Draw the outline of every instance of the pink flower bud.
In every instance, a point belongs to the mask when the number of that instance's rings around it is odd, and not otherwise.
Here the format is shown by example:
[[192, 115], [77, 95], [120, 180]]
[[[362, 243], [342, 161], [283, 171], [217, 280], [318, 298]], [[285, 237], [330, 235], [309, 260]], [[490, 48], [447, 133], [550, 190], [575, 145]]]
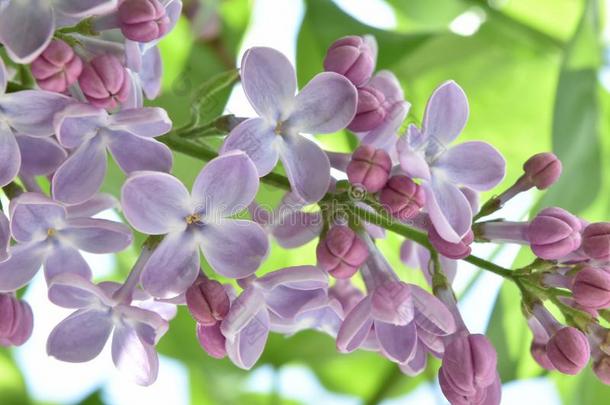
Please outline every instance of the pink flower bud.
[[128, 97], [130, 88], [130, 83], [127, 72], [117, 57], [109, 54], [95, 57], [89, 64], [84, 66], [83, 70], [79, 78], [79, 84], [84, 94], [90, 103], [97, 107], [112, 109], [121, 103], [126, 101]]
[[430, 242], [439, 253], [444, 256], [451, 259], [458, 260], [469, 256], [471, 252], [471, 248], [470, 246], [474, 240], [474, 233], [470, 230], [462, 239], [459, 243], [451, 243], [444, 240], [437, 232], [433, 226], [431, 226], [428, 233], [428, 237]]
[[347, 128], [352, 131], [357, 132], [364, 132], [372, 130], [382, 123], [386, 115], [386, 111], [384, 106], [385, 98], [382, 92], [370, 86], [364, 86], [358, 89], [358, 99], [356, 115]]
[[587, 365], [590, 355], [590, 349], [588, 341], [585, 335], [577, 329], [572, 327], [564, 327], [555, 333], [548, 342], [546, 348], [548, 357], [550, 361], [557, 370], [565, 374], [569, 374], [573, 375], [577, 374]]
[[318, 263], [324, 270], [328, 271], [331, 276], [340, 279], [350, 278], [367, 259], [369, 253], [366, 245], [356, 234], [351, 228], [342, 225], [338, 225], [332, 227], [324, 239], [318, 245], [316, 251]]
[[226, 357], [226, 348], [225, 344], [226, 340], [220, 329], [220, 322], [217, 322], [209, 326], [207, 326], [200, 324], [197, 325], [197, 336], [201, 346], [210, 356], [219, 359]]
[[[480, 334], [471, 334], [466, 336], [462, 335], [458, 336], [446, 346], [442, 361], [442, 366], [439, 372], [439, 378], [443, 380], [442, 389], [446, 396], [476, 397], [495, 382], [497, 375], [497, 354], [493, 346], [485, 336]], [[464, 402], [468, 404], [477, 402]]]
[[195, 282], [186, 292], [186, 301], [190, 312], [195, 320], [199, 323], [205, 326], [209, 326], [214, 325], [217, 321], [221, 321], [227, 314], [230, 308], [230, 301], [226, 291], [222, 284], [217, 281], [202, 277]]
[[532, 341], [530, 348], [530, 352], [534, 360], [543, 368], [550, 371], [555, 370], [555, 368], [549, 359], [546, 350], [546, 344], [540, 343], [541, 342]]
[[386, 209], [394, 216], [402, 220], [405, 220], [414, 217], [421, 209], [425, 202], [425, 194], [423, 188], [414, 182], [408, 176], [399, 175], [391, 177], [385, 186], [381, 191], [379, 199]]
[[594, 363], [592, 368], [594, 372], [597, 377], [603, 384], [610, 385], [610, 357], [606, 355], [601, 354], [598, 359]]
[[543, 210], [533, 219], [527, 230], [527, 234], [532, 250], [538, 257], [548, 260], [555, 260], [567, 255], [575, 250], [580, 246], [581, 240], [580, 229], [581, 231], [581, 223], [579, 219], [565, 210], [555, 207], [551, 207]]
[[371, 78], [375, 64], [375, 51], [371, 46], [363, 37], [357, 36], [346, 36], [334, 42], [328, 49], [324, 63], [324, 69], [327, 71], [335, 72], [345, 76], [356, 86], [362, 86]]
[[30, 306], [24, 301], [22, 301], [10, 294], [0, 294], [0, 346], [19, 346], [26, 342], [31, 335], [33, 327], [33, 315]]
[[374, 193], [382, 189], [387, 182], [392, 165], [391, 159], [388, 153], [382, 149], [376, 149], [369, 145], [362, 145], [353, 153], [351, 162], [348, 165], [346, 170], [349, 181], [355, 185], [360, 185], [364, 187], [366, 191]]
[[574, 301], [581, 306], [596, 309], [601, 309], [610, 306], [610, 273], [598, 268], [587, 266], [578, 272], [574, 279], [572, 289]]
[[593, 259], [601, 261], [610, 261], [610, 223], [604, 222], [602, 223], [596, 223], [588, 225], [585, 229], [582, 235], [582, 247], [586, 255]]
[[67, 90], [70, 85], [76, 82], [83, 69], [83, 64], [81, 59], [76, 55], [71, 47], [64, 42], [59, 40], [53, 40], [40, 56], [33, 61], [31, 65], [31, 71], [40, 88], [49, 91], [57, 92], [61, 93]]
[[166, 13], [165, 7], [157, 0], [126, 0], [118, 7], [118, 17], [121, 30], [124, 36], [131, 40], [139, 42], [150, 42], [163, 36], [168, 32], [170, 24], [170, 20]]
[[531, 157], [524, 163], [523, 168], [526, 178], [537, 188], [541, 190], [548, 188], [557, 181], [561, 174], [562, 170], [562, 165], [560, 160], [552, 153], [540, 153]]

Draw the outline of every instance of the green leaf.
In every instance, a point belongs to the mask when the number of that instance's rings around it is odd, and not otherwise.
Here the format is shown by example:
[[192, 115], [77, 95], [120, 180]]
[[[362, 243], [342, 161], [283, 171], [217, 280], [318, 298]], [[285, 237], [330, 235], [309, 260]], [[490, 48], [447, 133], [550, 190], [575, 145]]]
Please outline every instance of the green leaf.
[[543, 205], [559, 204], [564, 208], [577, 213], [588, 207], [595, 199], [600, 189], [601, 180], [600, 111], [598, 96], [598, 81], [597, 76], [601, 58], [601, 50], [599, 40], [599, 20], [597, 0], [589, 0], [576, 33], [570, 43], [563, 60], [555, 102], [553, 124], [553, 150], [563, 162], [563, 176], [549, 191], [542, 201]]
[[610, 399], [610, 387], [603, 384], [597, 379], [590, 367], [587, 367], [582, 373], [577, 376], [565, 375], [558, 373], [552, 373], [564, 405], [598, 405], [607, 403]]

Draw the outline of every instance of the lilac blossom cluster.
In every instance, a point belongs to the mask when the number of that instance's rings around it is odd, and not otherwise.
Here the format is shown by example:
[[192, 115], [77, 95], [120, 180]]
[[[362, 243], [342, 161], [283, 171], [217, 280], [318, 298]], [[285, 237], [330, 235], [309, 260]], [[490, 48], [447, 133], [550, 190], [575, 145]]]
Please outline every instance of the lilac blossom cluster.
[[[542, 367], [573, 375], [581, 371], [592, 357], [594, 370], [602, 382], [610, 383], [610, 333], [601, 320], [610, 318], [610, 223], [591, 224], [558, 207], [543, 208], [530, 222], [482, 221], [522, 191], [549, 188], [561, 174], [561, 162], [551, 153], [536, 154], [523, 165], [524, 172], [514, 185], [479, 207], [478, 193], [494, 189], [505, 177], [505, 160], [493, 146], [479, 140], [454, 144], [467, 122], [470, 107], [463, 89], [452, 80], [439, 85], [430, 96], [421, 124], [402, 127], [410, 108], [398, 79], [386, 69], [375, 73], [377, 46], [373, 36], [341, 38], [329, 47], [322, 71], [297, 93], [296, 72], [286, 57], [272, 48], [257, 47], [247, 50], [240, 63], [240, 81], [257, 117], [234, 120], [219, 152], [202, 156], [191, 138], [210, 129], [196, 124], [174, 130], [164, 109], [143, 106], [144, 98], [153, 99], [160, 91], [161, 69], [157, 42], [173, 28], [181, 10], [180, 0], [40, 1], [32, 10], [28, 1], [9, 0], [0, 4], [0, 41], [12, 63], [0, 64], [0, 185], [11, 204], [0, 215], [0, 345], [9, 346], [25, 343], [35, 322], [28, 304], [16, 296], [43, 267], [50, 302], [75, 311], [53, 329], [48, 339], [47, 354], [68, 362], [85, 362], [97, 357], [111, 336], [113, 363], [141, 386], [155, 382], [159, 366], [155, 346], [167, 331], [178, 306], [186, 304], [196, 323], [193, 335], [210, 356], [229, 359], [239, 368], [252, 369], [264, 351], [270, 331], [288, 336], [310, 328], [332, 336], [340, 353], [367, 350], [380, 354], [410, 377], [424, 372], [431, 356], [442, 360], [438, 378], [443, 393], [452, 404], [500, 404], [501, 389], [496, 350], [484, 335], [471, 333], [461, 317], [451, 285], [460, 259], [470, 261], [515, 283], [522, 293], [524, 314], [533, 335], [532, 355]], [[98, 282], [81, 253], [113, 254], [133, 245], [132, 229], [148, 236], [127, 279], [122, 283]], [[472, 243], [517, 243], [529, 246], [537, 259], [529, 266], [511, 271], [470, 255]], [[256, 275], [269, 252], [271, 238], [288, 250], [318, 239], [315, 262]], [[376, 244], [390, 230], [406, 238], [398, 253], [406, 265], [422, 270], [427, 287], [403, 282]], [[172, 152], [166, 143], [207, 161], [189, 191], [172, 173]], [[353, 131], [361, 143], [353, 153], [326, 152], [312, 136], [344, 130]], [[107, 173], [108, 152], [127, 177], [118, 196], [99, 193]], [[270, 210], [255, 200], [262, 180], [286, 188], [280, 205]], [[37, 86], [25, 89], [15, 73], [29, 66]], [[119, 209], [128, 224], [98, 218], [100, 211]], [[16, 23], [33, 28], [31, 35], [21, 35]], [[562, 314], [561, 321], [546, 308], [549, 302]], [[286, 177], [273, 172], [280, 161]], [[39, 184], [44, 177], [51, 186], [48, 192]], [[331, 177], [331, 167], [343, 174]], [[201, 255], [210, 271], [202, 270]]]

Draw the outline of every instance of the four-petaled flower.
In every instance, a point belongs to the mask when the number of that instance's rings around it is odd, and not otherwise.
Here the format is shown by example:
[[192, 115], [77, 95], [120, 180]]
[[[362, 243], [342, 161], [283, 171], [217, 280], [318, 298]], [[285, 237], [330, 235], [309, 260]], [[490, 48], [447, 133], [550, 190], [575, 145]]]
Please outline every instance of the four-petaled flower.
[[248, 50], [243, 57], [241, 67], [242, 84], [246, 95], [259, 117], [246, 120], [231, 131], [222, 148], [221, 153], [237, 149], [245, 151], [253, 161], [261, 177], [269, 173], [281, 159], [294, 193], [308, 203], [318, 202], [327, 191], [330, 183], [330, 166], [328, 158], [321, 148], [301, 134], [331, 133], [346, 127], [355, 115], [357, 98], [356, 88], [345, 77], [335, 73], [325, 72], [317, 75], [295, 96], [297, 86], [294, 68], [283, 54], [271, 48], [257, 47]]

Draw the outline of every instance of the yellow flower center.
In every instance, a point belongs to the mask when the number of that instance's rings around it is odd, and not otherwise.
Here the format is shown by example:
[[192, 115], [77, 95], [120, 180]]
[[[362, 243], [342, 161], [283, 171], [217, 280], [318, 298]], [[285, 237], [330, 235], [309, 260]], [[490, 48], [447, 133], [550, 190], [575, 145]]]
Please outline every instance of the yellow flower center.
[[200, 222], [201, 218], [199, 214], [191, 214], [185, 218], [186, 222], [190, 225], [195, 223]]

